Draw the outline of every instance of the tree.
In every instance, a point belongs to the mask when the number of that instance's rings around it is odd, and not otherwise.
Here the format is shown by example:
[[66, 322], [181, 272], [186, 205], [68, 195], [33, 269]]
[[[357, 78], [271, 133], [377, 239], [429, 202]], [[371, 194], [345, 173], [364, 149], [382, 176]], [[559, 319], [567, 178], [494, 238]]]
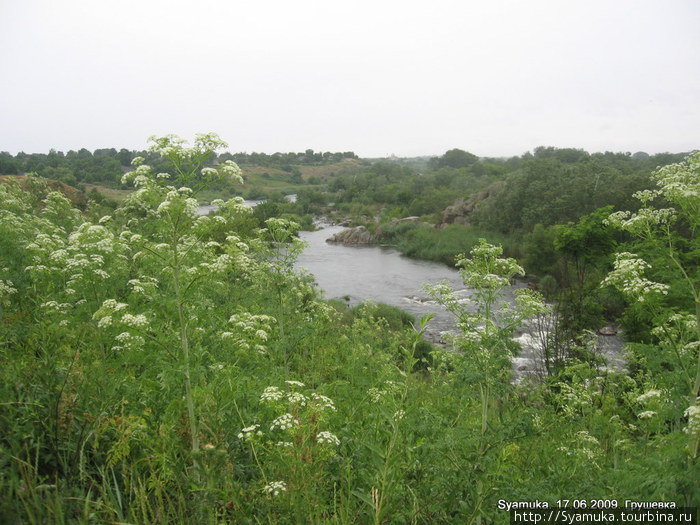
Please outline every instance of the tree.
[[442, 157], [431, 159], [431, 164], [434, 169], [445, 167], [460, 168], [467, 167], [475, 163], [479, 160], [477, 156], [473, 154], [460, 149], [455, 148], [447, 151]]

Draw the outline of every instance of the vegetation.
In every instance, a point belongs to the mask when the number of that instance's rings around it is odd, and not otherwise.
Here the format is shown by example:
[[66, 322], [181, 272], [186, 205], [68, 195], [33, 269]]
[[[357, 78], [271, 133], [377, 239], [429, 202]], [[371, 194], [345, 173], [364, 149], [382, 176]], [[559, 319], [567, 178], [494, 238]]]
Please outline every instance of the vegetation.
[[[637, 156], [593, 156], [577, 150], [537, 150], [533, 158], [479, 161], [458, 153], [465, 165], [445, 165], [423, 175], [388, 164], [374, 165], [358, 177], [338, 176], [328, 183], [338, 202], [393, 216], [436, 195], [477, 191], [508, 172], [501, 210], [520, 219], [504, 232], [497, 205], [483, 207], [477, 227], [521, 239], [531, 266], [546, 271], [566, 304], [572, 335], [543, 348], [553, 360], [542, 380], [520, 385], [511, 382], [510, 359], [517, 350], [512, 331], [529, 317], [550, 315], [538, 293], [524, 289], [511, 307], [502, 307], [502, 288], [525, 270], [485, 240], [454, 241], [460, 274], [473, 293], [471, 309], [442, 285], [432, 295], [455, 313], [462, 333], [452, 353], [429, 346], [421, 339], [429, 318], [417, 322], [384, 305], [365, 304], [353, 309], [321, 300], [312, 284], [293, 270], [299, 225], [270, 204], [252, 211], [237, 198], [216, 202], [216, 213], [197, 216], [198, 193], [209, 186], [241, 184], [241, 170], [230, 158], [211, 163], [224, 144], [215, 134], [199, 135], [191, 146], [172, 136], [156, 139], [121, 181], [136, 188], [115, 209], [93, 200], [81, 210], [39, 177], [0, 183], [0, 355], [0, 517], [3, 522], [52, 523], [508, 523], [510, 518], [497, 501], [584, 499], [671, 501], [683, 506], [700, 505], [698, 454], [700, 431], [700, 316], [697, 235], [700, 199], [700, 153], [642, 178], [654, 161]], [[609, 313], [620, 313], [632, 341], [629, 371], [612, 371], [587, 358], [578, 335], [592, 309], [605, 296]], [[532, 192], [526, 213], [505, 205], [521, 177], [542, 180], [543, 191], [555, 177], [572, 177], [572, 192], [588, 193], [591, 173], [584, 165], [604, 162], [615, 188], [580, 205]], [[386, 230], [399, 245], [414, 236], [416, 244], [430, 246], [428, 226], [414, 225]], [[306, 214], [325, 208], [333, 197], [311, 189], [294, 204]], [[467, 225], [443, 228], [438, 235], [460, 237]], [[638, 190], [633, 200], [617, 184]]]

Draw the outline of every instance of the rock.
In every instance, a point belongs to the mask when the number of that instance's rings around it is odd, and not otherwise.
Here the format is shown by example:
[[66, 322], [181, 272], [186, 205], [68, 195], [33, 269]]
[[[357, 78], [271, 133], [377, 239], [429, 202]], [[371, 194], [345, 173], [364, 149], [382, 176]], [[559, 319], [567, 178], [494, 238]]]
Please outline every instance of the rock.
[[32, 193], [37, 196], [43, 201], [48, 193], [48, 191], [57, 191], [62, 193], [71, 203], [74, 206], [81, 209], [85, 209], [88, 202], [88, 198], [84, 192], [61, 181], [39, 177], [30, 177], [22, 175], [0, 175], [0, 183], [15, 183], [20, 185], [24, 190]]
[[608, 325], [603, 327], [598, 330], [598, 334], [606, 336], [613, 336], [617, 334], [618, 332], [616, 328], [612, 325]]
[[353, 228], [349, 228], [338, 233], [325, 241], [331, 243], [354, 244], [370, 244], [374, 242], [377, 236], [371, 234], [366, 228], [365, 226], [358, 226]]
[[471, 196], [467, 199], [457, 199], [453, 205], [449, 206], [443, 211], [441, 227], [450, 224], [468, 224], [468, 217], [473, 213], [480, 203], [498, 192], [506, 183], [501, 181], [490, 185], [485, 189]]

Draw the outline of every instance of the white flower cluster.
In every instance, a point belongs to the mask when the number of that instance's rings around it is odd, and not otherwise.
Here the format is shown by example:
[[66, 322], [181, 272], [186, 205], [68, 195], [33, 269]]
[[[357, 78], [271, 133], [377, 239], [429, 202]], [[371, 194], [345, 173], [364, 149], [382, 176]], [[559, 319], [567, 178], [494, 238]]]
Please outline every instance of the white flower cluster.
[[217, 177], [219, 172], [215, 169], [210, 167], [206, 167], [201, 169], [201, 174], [203, 178], [208, 179], [213, 179]]
[[657, 412], [648, 410], [649, 411], [644, 411], [637, 414], [638, 419], [649, 419], [656, 415], [656, 413]]
[[272, 323], [275, 322], [275, 318], [267, 315], [254, 315], [247, 312], [243, 312], [230, 317], [229, 321], [237, 331], [232, 331], [222, 332], [221, 337], [226, 340], [231, 340], [234, 345], [243, 350], [249, 350], [253, 349], [262, 354], [266, 353], [266, 348], [263, 344], [268, 340]]
[[242, 171], [238, 165], [234, 162], [230, 160], [226, 160], [221, 166], [220, 164], [219, 170], [222, 175], [227, 178], [234, 182], [243, 183]]
[[261, 425], [255, 424], [248, 427], [242, 429], [240, 433], [237, 436], [239, 439], [250, 440], [256, 435], [261, 436], [263, 435], [262, 431], [258, 430]]
[[56, 301], [49, 301], [41, 304], [40, 307], [48, 309], [46, 310], [51, 310], [61, 314], [67, 314], [68, 310], [72, 305], [69, 303], [59, 303]]
[[277, 387], [273, 386], [268, 386], [270, 387], [266, 387], [260, 397], [260, 402], [272, 402], [279, 401], [285, 397], [284, 393]]
[[387, 379], [381, 389], [374, 387], [368, 389], [368, 394], [371, 400], [375, 403], [379, 402], [383, 398], [398, 393], [400, 389], [398, 384], [393, 381]]
[[[127, 308], [127, 304], [118, 302], [114, 299], [106, 299], [101, 306], [93, 315], [93, 319], [97, 321], [98, 328], [103, 329], [116, 325], [121, 325], [126, 327], [139, 329], [147, 327], [149, 324], [147, 317], [143, 314], [134, 315], [123, 311]], [[120, 344], [113, 347], [113, 350], [132, 349], [141, 348], [145, 343], [143, 337], [127, 332], [122, 332], [114, 338]]]
[[0, 280], [0, 296], [13, 294], [17, 293], [17, 289], [13, 285], [12, 281], [6, 280]]
[[280, 416], [273, 421], [270, 427], [270, 430], [273, 430], [277, 428], [284, 431], [300, 424], [299, 420], [295, 418], [291, 413], [287, 413]]
[[541, 314], [547, 313], [550, 309], [545, 303], [541, 294], [537, 291], [525, 288], [525, 289], [516, 290], [515, 295], [515, 300], [519, 314], [528, 318]]
[[164, 200], [159, 205], [156, 211], [157, 215], [162, 215], [167, 214], [172, 215], [176, 215], [181, 213], [193, 219], [197, 217], [198, 203], [196, 199], [190, 196], [192, 190], [186, 187], [182, 187], [178, 189], [173, 189], [168, 192]]
[[287, 394], [287, 399], [290, 403], [301, 406], [306, 406], [309, 399], [305, 395], [298, 392], [291, 392]]
[[340, 445], [340, 440], [332, 432], [322, 431], [317, 434], [316, 439], [317, 443], [322, 444], [327, 444], [336, 446]]
[[322, 410], [327, 409], [332, 410], [336, 410], [334, 403], [329, 397], [316, 393], [312, 393], [311, 396], [310, 405], [318, 409]]
[[305, 384], [299, 381], [293, 380], [287, 380], [284, 382], [291, 386], [305, 387]]
[[643, 260], [640, 259], [634, 254], [627, 252], [617, 253], [613, 269], [603, 281], [602, 285], [611, 285], [620, 291], [629, 298], [642, 302], [649, 296], [653, 294], [668, 294], [669, 285], [657, 283], [651, 281], [643, 277], [643, 272], [651, 266]]
[[134, 315], [126, 313], [121, 317], [121, 322], [127, 326], [135, 328], [142, 328], [149, 325], [148, 319], [142, 314]]
[[223, 274], [227, 272], [232, 268], [233, 264], [233, 259], [230, 255], [226, 254], [220, 254], [212, 263], [201, 263], [200, 268], [205, 271], [209, 274]]
[[[151, 171], [151, 166], [142, 163], [143, 159], [139, 157], [134, 158], [131, 164], [135, 166], [135, 170], [124, 174], [121, 179], [122, 184], [127, 184], [131, 182], [137, 188], [145, 186], [151, 181], [150, 175]], [[136, 164], [133, 162], [139, 160], [141, 161]]]
[[587, 431], [583, 430], [576, 433], [576, 440], [583, 444], [595, 445], [599, 445], [598, 439], [591, 435]]
[[142, 277], [138, 279], [132, 279], [128, 281], [127, 285], [131, 288], [134, 293], [150, 297], [155, 291], [157, 289], [158, 281], [155, 277]]
[[146, 341], [140, 336], [134, 335], [128, 332], [122, 332], [115, 337], [115, 339], [119, 344], [112, 347], [112, 350], [116, 351], [120, 350], [129, 349], [138, 349], [142, 348]]
[[640, 403], [644, 403], [649, 400], [654, 398], [658, 398], [661, 396], [661, 392], [658, 390], [654, 390], [652, 389], [642, 394], [636, 398], [636, 401]]
[[283, 481], [272, 481], [263, 487], [263, 491], [270, 495], [277, 496], [281, 492], [287, 491], [287, 484]]
[[670, 224], [676, 219], [676, 212], [672, 209], [641, 208], [637, 213], [632, 213], [628, 211], [621, 211], [611, 214], [604, 222], [604, 224], [622, 229], [636, 235], [643, 235], [651, 231], [653, 228]]
[[700, 151], [696, 151], [688, 156], [683, 162], [662, 167], [653, 176], [660, 191], [666, 199], [687, 208], [692, 205], [697, 211], [698, 199], [700, 196]]
[[378, 403], [386, 392], [383, 390], [378, 389], [378, 388], [373, 387], [369, 389], [368, 390], [368, 394], [373, 403]]

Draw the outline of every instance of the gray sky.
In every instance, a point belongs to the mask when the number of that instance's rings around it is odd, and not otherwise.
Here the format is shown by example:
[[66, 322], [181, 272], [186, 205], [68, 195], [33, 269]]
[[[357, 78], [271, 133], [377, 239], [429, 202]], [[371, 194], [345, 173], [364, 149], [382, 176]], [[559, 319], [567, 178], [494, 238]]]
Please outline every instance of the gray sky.
[[144, 148], [149, 135], [173, 133], [189, 138], [196, 132], [216, 131], [229, 142], [231, 151], [352, 150], [363, 156], [438, 154], [455, 147], [490, 156], [518, 155], [539, 145], [586, 148], [590, 151], [686, 151], [700, 147], [700, 3], [696, 0], [435, 0], [429, 1], [335, 0], [60, 1], [0, 0], [0, 150], [33, 152], [104, 147]]

